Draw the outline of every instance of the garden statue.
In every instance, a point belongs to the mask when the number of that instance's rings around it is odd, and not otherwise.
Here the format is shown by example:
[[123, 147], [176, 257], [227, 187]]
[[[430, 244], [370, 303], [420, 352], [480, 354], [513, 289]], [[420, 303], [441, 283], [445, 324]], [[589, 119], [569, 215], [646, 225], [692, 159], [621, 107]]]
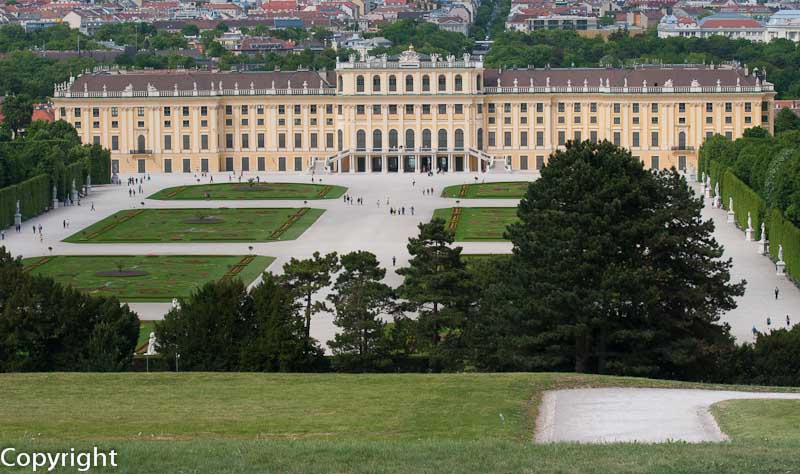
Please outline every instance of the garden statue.
[[149, 334], [148, 346], [146, 351], [146, 355], [155, 355], [156, 353], [157, 343], [154, 331]]

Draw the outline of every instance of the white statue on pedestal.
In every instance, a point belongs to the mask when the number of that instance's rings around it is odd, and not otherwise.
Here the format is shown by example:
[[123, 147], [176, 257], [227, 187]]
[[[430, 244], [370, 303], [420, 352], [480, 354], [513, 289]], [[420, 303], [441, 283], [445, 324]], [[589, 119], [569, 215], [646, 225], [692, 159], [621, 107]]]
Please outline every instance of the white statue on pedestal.
[[778, 261], [779, 263], [783, 262], [783, 249], [782, 244], [779, 244], [778, 257]]
[[155, 333], [151, 332], [149, 336], [148, 347], [146, 353], [146, 355], [153, 355], [157, 354], [156, 350], [157, 346], [157, 342], [156, 340]]
[[765, 240], [766, 242], [766, 233], [765, 224], [762, 220], [761, 227], [760, 241], [764, 242]]
[[747, 223], [747, 229], [752, 230], [753, 230], [752, 225], [752, 221], [751, 214], [752, 213], [748, 212]]

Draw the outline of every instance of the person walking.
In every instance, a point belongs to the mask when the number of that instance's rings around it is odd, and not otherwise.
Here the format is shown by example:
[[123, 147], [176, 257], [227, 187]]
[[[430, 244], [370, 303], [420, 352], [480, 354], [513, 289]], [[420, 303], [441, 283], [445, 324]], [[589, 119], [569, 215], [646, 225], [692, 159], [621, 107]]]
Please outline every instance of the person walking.
[[93, 200], [91, 203], [91, 207], [90, 211], [95, 211], [95, 208]]
[[396, 258], [394, 255], [392, 258], [392, 263], [393, 267], [396, 266]]
[[5, 232], [4, 230], [0, 230], [0, 240], [4, 241], [5, 239]]
[[769, 317], [766, 318], [766, 323], [769, 329], [771, 326], [771, 318]]
[[753, 337], [754, 335], [755, 337], [758, 333], [757, 329], [755, 325], [753, 325], [752, 330]]
[[66, 225], [66, 220], [63, 220], [62, 222], [62, 226], [65, 230], [67, 226]]
[[413, 217], [414, 213], [414, 206], [411, 206], [410, 209], [411, 214]]
[[786, 323], [788, 329], [791, 325], [790, 317], [787, 313], [786, 318]]
[[779, 296], [779, 288], [776, 286], [774, 290], [775, 299], [777, 300]]

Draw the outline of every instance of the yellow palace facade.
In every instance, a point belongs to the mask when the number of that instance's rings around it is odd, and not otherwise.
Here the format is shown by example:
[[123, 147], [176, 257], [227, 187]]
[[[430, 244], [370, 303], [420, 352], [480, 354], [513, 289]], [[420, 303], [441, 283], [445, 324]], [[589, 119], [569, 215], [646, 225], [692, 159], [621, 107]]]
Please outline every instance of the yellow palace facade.
[[543, 166], [549, 154], [571, 140], [607, 140], [627, 148], [650, 168], [696, 169], [697, 150], [705, 138], [717, 133], [737, 139], [747, 128], [758, 126], [773, 130], [774, 87], [747, 68], [725, 65], [643, 66], [631, 69], [597, 68], [539, 69], [485, 69], [481, 59], [421, 55], [411, 49], [395, 57], [350, 57], [348, 61], [338, 62], [334, 71], [248, 72], [178, 71], [98, 71], [82, 75], [54, 88], [56, 116], [73, 124], [84, 143], [97, 143], [111, 150], [114, 173], [283, 172], [385, 173], [501, 171], [535, 171]]

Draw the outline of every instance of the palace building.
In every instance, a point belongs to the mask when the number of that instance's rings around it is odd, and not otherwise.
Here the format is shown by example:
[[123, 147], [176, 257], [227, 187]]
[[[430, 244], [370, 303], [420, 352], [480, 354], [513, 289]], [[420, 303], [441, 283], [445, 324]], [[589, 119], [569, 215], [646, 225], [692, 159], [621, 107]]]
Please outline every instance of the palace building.
[[82, 75], [56, 87], [53, 99], [57, 118], [73, 123], [84, 143], [95, 143], [111, 150], [113, 172], [127, 173], [255, 172], [412, 173], [430, 171], [466, 172], [490, 169], [521, 171], [541, 169], [550, 154], [570, 140], [607, 140], [627, 148], [650, 168], [696, 169], [697, 150], [707, 136], [721, 134], [736, 139], [748, 128], [758, 126], [773, 130], [774, 87], [756, 72], [732, 65], [654, 65], [625, 69], [603, 68], [570, 68], [484, 69], [482, 58], [424, 55], [410, 49], [395, 57], [351, 57], [345, 62], [338, 62], [334, 71], [215, 72], [207, 71], [99, 71]]

